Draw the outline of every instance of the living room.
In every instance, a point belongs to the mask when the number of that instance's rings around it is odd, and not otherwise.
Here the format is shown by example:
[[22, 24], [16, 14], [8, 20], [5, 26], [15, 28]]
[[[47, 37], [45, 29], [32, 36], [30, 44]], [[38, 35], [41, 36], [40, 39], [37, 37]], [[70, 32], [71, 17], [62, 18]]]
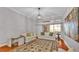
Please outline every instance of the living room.
[[[13, 51], [17, 51], [15, 52], [22, 50], [20, 51], [31, 52], [41, 52], [39, 51], [46, 52], [56, 51], [55, 52], [61, 51], [61, 52], [65, 51], [65, 52], [69, 51], [68, 52], [72, 51], [76, 52], [74, 51], [79, 51], [79, 47], [77, 46], [79, 46], [78, 27], [79, 26], [78, 23], [78, 10], [79, 10], [76, 6], [75, 8], [71, 7], [0, 7], [0, 45], [1, 49], [0, 50], [3, 51], [11, 51], [9, 52]], [[62, 42], [59, 40], [60, 38], [63, 39], [64, 44], [63, 46], [65, 47], [63, 47], [59, 46], [59, 44], [60, 46]], [[29, 45], [25, 48], [22, 47], [24, 47], [26, 46], [24, 45]], [[52, 45], [55, 46], [51, 48]], [[45, 49], [44, 47], [43, 49], [44, 46], [45, 44]], [[59, 51], [58, 48], [58, 45], [59, 47]], [[48, 45], [48, 48], [46, 48], [47, 47]], [[40, 47], [41, 45], [41, 49]], [[8, 46], [8, 50], [7, 48]], [[39, 50], [38, 48], [39, 46]], [[38, 39], [40, 40], [37, 40]], [[25, 49], [27, 50], [24, 50]], [[28, 50], [29, 49], [31, 50]]]

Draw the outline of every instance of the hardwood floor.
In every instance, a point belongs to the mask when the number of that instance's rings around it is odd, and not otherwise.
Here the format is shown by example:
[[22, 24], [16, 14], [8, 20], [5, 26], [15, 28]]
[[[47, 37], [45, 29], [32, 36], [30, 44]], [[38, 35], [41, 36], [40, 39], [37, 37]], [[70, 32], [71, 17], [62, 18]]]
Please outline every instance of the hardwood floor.
[[[0, 48], [0, 52], [8, 52], [18, 47], [19, 46], [13, 46], [11, 47], [5, 46], [1, 47]], [[34, 40], [30, 42], [29, 43], [29, 44], [34, 41], [36, 41]]]
[[3, 46], [4, 47], [0, 47], [0, 52], [7, 52], [17, 47], [18, 46], [13, 47]]

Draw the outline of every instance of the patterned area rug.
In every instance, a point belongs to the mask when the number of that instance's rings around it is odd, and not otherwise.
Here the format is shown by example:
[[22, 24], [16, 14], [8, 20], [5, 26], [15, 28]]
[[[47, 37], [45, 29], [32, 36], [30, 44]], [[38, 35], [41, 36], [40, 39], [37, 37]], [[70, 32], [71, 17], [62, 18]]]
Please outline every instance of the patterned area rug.
[[54, 40], [48, 40], [42, 39], [38, 39], [28, 44], [23, 45], [11, 51], [16, 52], [48, 52], [57, 51], [57, 42]]

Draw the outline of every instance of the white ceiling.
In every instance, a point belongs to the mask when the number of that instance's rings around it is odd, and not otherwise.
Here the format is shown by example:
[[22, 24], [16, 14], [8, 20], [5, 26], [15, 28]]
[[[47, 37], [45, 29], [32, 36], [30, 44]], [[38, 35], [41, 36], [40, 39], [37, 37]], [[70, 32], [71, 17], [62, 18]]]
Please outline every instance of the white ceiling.
[[42, 18], [38, 19], [38, 15], [39, 11], [38, 13], [38, 7], [10, 7], [10, 9], [12, 9], [25, 16], [30, 18], [35, 19], [39, 22], [43, 22], [42, 23], [45, 21], [56, 22], [62, 22], [67, 13], [70, 8], [71, 7], [40, 7], [40, 13], [41, 17]]

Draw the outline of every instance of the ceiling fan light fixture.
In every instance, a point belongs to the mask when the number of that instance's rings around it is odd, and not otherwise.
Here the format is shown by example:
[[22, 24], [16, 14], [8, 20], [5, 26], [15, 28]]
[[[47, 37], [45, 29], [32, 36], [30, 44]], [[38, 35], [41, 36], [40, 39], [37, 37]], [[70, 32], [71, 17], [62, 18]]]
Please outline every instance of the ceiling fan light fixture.
[[38, 19], [42, 18], [40, 17], [42, 16], [38, 16]]
[[40, 8], [38, 8], [38, 14], [37, 18], [40, 19], [41, 17], [40, 12]]

